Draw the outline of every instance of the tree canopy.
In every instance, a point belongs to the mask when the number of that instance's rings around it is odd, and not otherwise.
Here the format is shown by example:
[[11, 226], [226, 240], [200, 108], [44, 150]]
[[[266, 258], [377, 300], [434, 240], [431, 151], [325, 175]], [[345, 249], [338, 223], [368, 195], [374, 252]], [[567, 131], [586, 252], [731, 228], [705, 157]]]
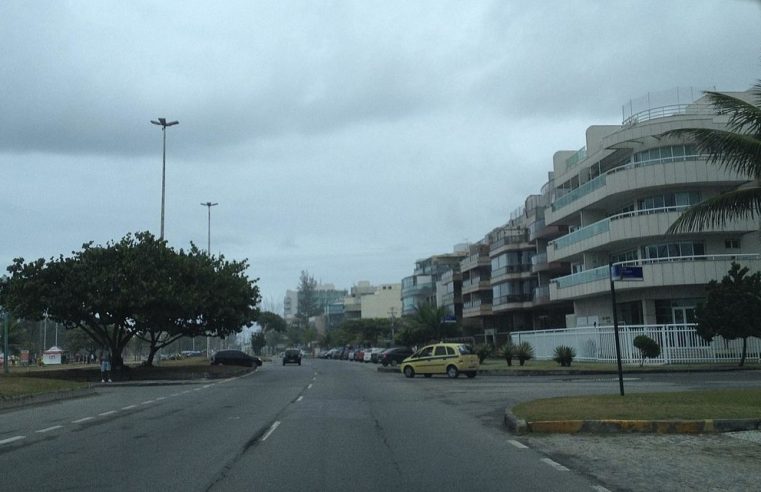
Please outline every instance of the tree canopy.
[[728, 274], [719, 282], [712, 280], [706, 287], [706, 298], [704, 303], [697, 306], [696, 312], [697, 324], [696, 332], [706, 340], [710, 341], [717, 335], [729, 340], [741, 338], [743, 342], [743, 347], [740, 366], [744, 364], [747, 346], [747, 338], [751, 336], [761, 337], [761, 271], [748, 276], [749, 269], [733, 262]]
[[668, 229], [668, 233], [699, 231], [709, 227], [721, 227], [733, 220], [752, 219], [761, 215], [761, 80], [754, 85], [751, 91], [754, 102], [750, 103], [737, 97], [717, 92], [706, 92], [707, 97], [719, 115], [728, 116], [727, 129], [711, 129], [703, 128], [676, 130], [668, 133], [691, 136], [701, 152], [708, 155], [708, 162], [713, 163], [746, 176], [751, 181], [738, 189], [715, 196], [689, 208]]
[[151, 342], [149, 361], [157, 349], [182, 336], [226, 336], [252, 324], [258, 315], [259, 291], [255, 280], [249, 280], [245, 272], [248, 266], [246, 261], [226, 261], [223, 256], [211, 257], [192, 246], [188, 252], [174, 250], [148, 232], [127, 235], [118, 242], [110, 242], [103, 246], [88, 243], [70, 256], [25, 262], [23, 258], [18, 258], [7, 268], [11, 276], [0, 283], [0, 303], [19, 317], [38, 320], [45, 315], [69, 329], [79, 328], [100, 346], [110, 350], [115, 367], [120, 366], [122, 351], [132, 337], [137, 336]]

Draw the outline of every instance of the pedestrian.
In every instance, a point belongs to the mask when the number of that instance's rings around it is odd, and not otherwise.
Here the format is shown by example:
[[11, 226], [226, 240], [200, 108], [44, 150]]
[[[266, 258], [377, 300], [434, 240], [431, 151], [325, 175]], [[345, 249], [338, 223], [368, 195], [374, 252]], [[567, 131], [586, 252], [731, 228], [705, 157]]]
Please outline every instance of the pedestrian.
[[110, 376], [111, 368], [110, 353], [107, 349], [101, 351], [100, 361], [101, 377], [101, 382], [104, 383], [106, 382], [111, 383], [112, 381]]

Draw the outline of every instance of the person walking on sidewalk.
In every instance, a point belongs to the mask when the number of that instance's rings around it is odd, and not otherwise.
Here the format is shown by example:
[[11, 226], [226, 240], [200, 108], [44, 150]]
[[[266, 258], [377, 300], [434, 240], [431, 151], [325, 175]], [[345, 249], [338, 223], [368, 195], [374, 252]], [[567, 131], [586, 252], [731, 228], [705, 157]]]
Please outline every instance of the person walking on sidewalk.
[[105, 349], [101, 351], [100, 361], [101, 379], [102, 384], [106, 382], [111, 383], [112, 381], [110, 375], [111, 370], [110, 353], [109, 349]]

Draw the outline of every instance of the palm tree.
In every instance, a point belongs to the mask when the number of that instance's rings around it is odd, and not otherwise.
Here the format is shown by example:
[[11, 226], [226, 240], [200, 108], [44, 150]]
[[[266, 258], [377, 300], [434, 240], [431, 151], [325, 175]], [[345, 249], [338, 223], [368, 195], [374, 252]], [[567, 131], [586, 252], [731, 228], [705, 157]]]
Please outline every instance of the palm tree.
[[735, 190], [718, 195], [689, 208], [668, 228], [667, 234], [702, 230], [708, 228], [723, 227], [729, 221], [753, 219], [761, 215], [761, 79], [750, 90], [753, 99], [752, 103], [729, 95], [710, 91], [705, 93], [717, 113], [729, 117], [727, 128], [722, 130], [704, 128], [676, 130], [668, 134], [688, 135], [693, 138], [699, 150], [708, 156], [708, 162], [716, 164], [728, 170], [733, 170], [748, 177], [749, 182]]

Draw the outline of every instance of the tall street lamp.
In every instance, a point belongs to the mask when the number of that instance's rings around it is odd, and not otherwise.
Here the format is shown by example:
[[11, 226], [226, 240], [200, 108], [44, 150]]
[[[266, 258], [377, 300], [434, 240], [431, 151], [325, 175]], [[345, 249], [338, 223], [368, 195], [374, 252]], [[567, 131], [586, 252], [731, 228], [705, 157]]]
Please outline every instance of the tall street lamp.
[[207, 253], [210, 257], [211, 256], [210, 247], [210, 211], [212, 206], [214, 206], [218, 205], [218, 203], [206, 202], [205, 203], [201, 203], [202, 206], [206, 206], [208, 208], [208, 212], [207, 245]]
[[[207, 255], [211, 258], [210, 245], [210, 211], [212, 206], [218, 205], [218, 203], [206, 202], [201, 204], [202, 206], [206, 206], [208, 210], [207, 246]], [[206, 354], [207, 358], [210, 358], [210, 339], [207, 334], [206, 340], [207, 342], [207, 349]]]
[[151, 123], [162, 127], [163, 142], [162, 165], [162, 184], [161, 207], [160, 239], [164, 240], [164, 227], [165, 205], [165, 188], [166, 148], [166, 128], [170, 126], [177, 125], [178, 121], [167, 122], [165, 118], [158, 118], [158, 121], [151, 119]]

